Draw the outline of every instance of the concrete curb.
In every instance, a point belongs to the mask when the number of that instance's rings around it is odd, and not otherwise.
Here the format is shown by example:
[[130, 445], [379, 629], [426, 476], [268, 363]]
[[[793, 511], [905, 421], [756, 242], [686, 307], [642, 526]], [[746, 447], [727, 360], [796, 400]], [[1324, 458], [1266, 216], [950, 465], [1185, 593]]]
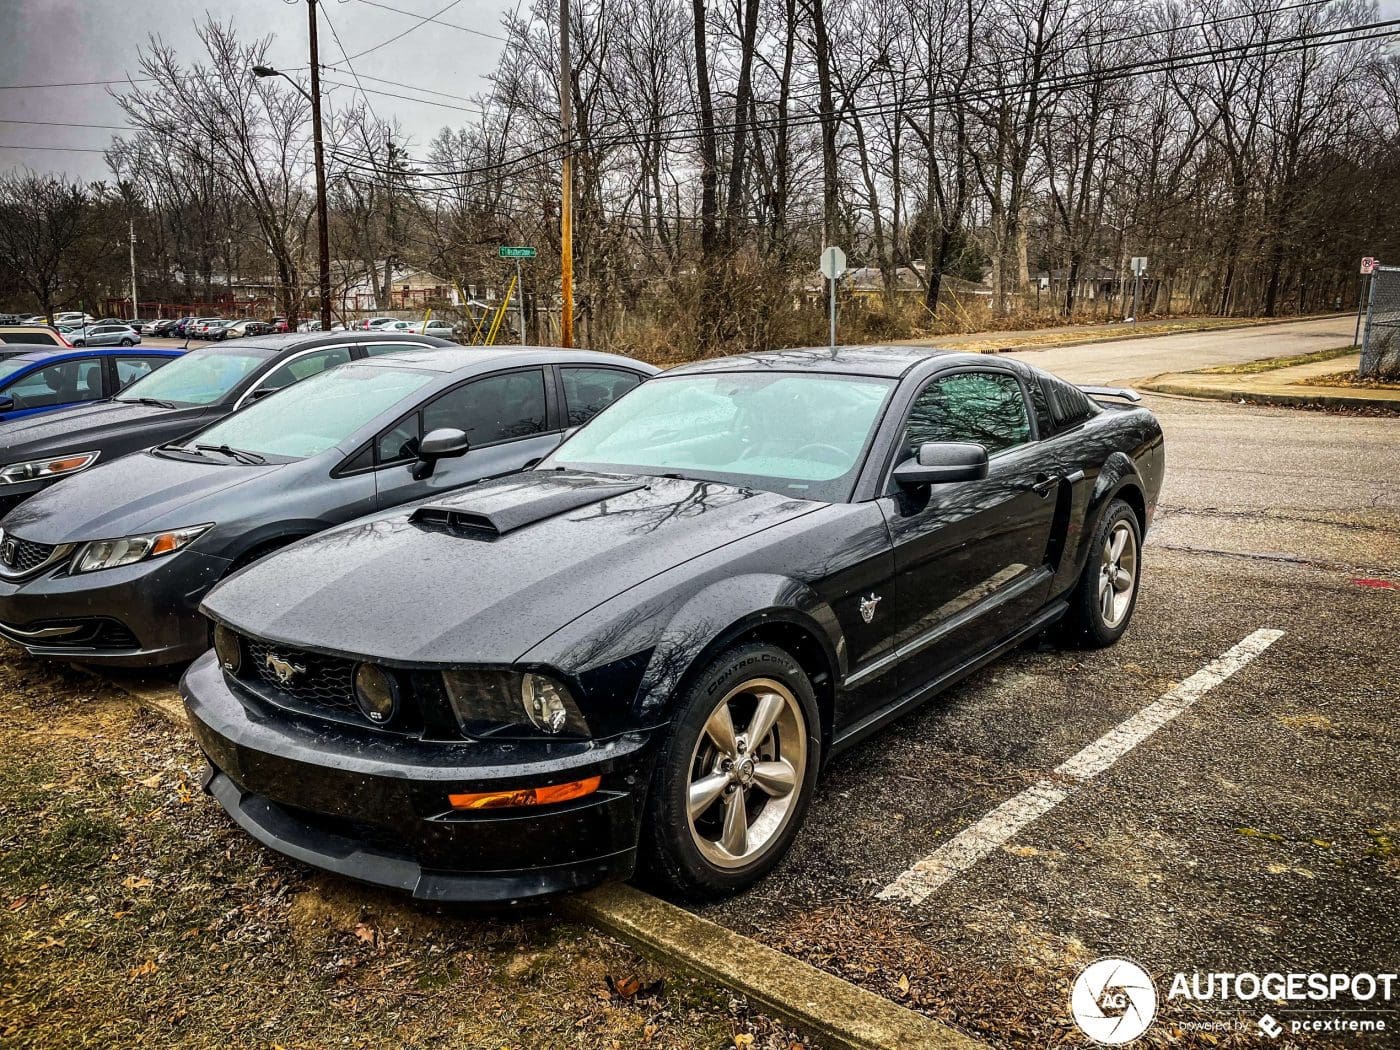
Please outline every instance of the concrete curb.
[[1284, 407], [1381, 408], [1400, 413], [1400, 399], [1347, 394], [1316, 393], [1316, 387], [1300, 387], [1297, 393], [1252, 388], [1245, 386], [1235, 387], [1194, 382], [1154, 379], [1136, 382], [1136, 388], [1143, 391], [1214, 400], [1243, 401]]
[[[777, 1017], [820, 1038], [824, 1044], [845, 1050], [977, 1050], [985, 1044], [884, 998], [625, 884], [612, 884], [560, 901], [560, 912], [630, 943], [665, 966], [688, 972], [746, 996]], [[170, 686], [116, 680], [93, 674], [131, 697], [140, 706], [177, 725], [185, 725], [184, 703]]]
[[565, 910], [673, 966], [740, 992], [772, 1014], [842, 1050], [971, 1050], [984, 1046], [979, 1041], [886, 999], [625, 884], [613, 884], [567, 899]]

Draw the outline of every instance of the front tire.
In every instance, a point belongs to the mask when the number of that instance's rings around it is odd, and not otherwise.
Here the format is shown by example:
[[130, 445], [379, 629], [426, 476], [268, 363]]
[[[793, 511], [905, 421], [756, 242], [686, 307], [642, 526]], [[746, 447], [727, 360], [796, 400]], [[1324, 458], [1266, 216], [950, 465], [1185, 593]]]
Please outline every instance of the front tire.
[[673, 893], [686, 898], [716, 898], [742, 890], [769, 872], [783, 857], [797, 832], [811, 798], [820, 757], [820, 723], [814, 692], [801, 666], [784, 650], [762, 643], [745, 643], [723, 653], [685, 690], [652, 774], [642, 835], [641, 858], [646, 871]]
[[125, 348], [129, 348], [134, 345], [133, 341], [129, 339], [123, 338], [120, 342], [120, 346]]
[[1102, 648], [1114, 644], [1126, 630], [1136, 606], [1141, 573], [1141, 528], [1134, 510], [1122, 500], [1112, 500], [1105, 510], [1089, 546], [1089, 555], [1079, 581], [1070, 596], [1070, 609], [1063, 623], [1065, 641], [1084, 648]]

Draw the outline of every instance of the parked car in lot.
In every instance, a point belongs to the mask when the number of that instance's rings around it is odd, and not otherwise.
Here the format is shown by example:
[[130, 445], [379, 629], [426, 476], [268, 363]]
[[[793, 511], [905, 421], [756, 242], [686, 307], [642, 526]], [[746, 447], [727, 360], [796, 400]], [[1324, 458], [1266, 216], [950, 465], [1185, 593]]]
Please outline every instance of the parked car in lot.
[[142, 338], [139, 332], [125, 324], [102, 323], [94, 325], [71, 329], [68, 340], [76, 347], [91, 346], [95, 347], [112, 346], [130, 347], [140, 344]]
[[211, 333], [211, 338], [215, 340], [225, 340], [269, 334], [272, 326], [266, 322], [250, 318], [245, 318], [227, 322], [222, 328]]
[[186, 339], [191, 337], [190, 329], [194, 322], [201, 319], [191, 315], [180, 317], [177, 321], [168, 331], [169, 335], [174, 338]]
[[390, 317], [373, 317], [356, 321], [351, 327], [358, 330], [376, 330], [398, 319]]
[[1162, 431], [1150, 412], [1134, 404], [1112, 405], [1016, 360], [912, 348], [821, 348], [697, 362], [653, 378], [600, 413], [534, 469], [328, 530], [227, 578], [202, 606], [216, 623], [215, 650], [193, 664], [181, 685], [195, 734], [210, 762], [207, 789], [242, 827], [265, 844], [326, 869], [430, 898], [516, 901], [630, 875], [637, 862], [681, 896], [717, 896], [748, 886], [778, 863], [798, 830], [823, 761], [1052, 623], [1077, 644], [1110, 645], [1127, 628], [1137, 595], [1142, 537], [1153, 515], [1164, 470]]
[[53, 321], [56, 324], [64, 323], [81, 324], [95, 324], [97, 320], [92, 315], [79, 311], [65, 311], [54, 314]]
[[191, 323], [188, 329], [190, 335], [194, 338], [206, 340], [212, 338], [212, 334], [222, 328], [227, 323], [224, 318], [212, 317], [197, 319]]
[[159, 319], [148, 322], [142, 326], [142, 332], [145, 335], [158, 336], [165, 336], [173, 329], [178, 322], [178, 319]]
[[[187, 661], [208, 648], [210, 626], [197, 610], [199, 598], [216, 580], [296, 539], [373, 511], [519, 470], [557, 447], [567, 419], [557, 399], [558, 371], [585, 370], [628, 390], [656, 371], [652, 366], [611, 355], [559, 350], [469, 351], [461, 348], [379, 356], [327, 371], [191, 435], [89, 471], [55, 486], [5, 517], [0, 542], [0, 634], [35, 652], [130, 666]], [[4, 559], [5, 541], [46, 547], [47, 557]]]
[[[299, 323], [297, 327], [297, 332], [318, 332], [322, 330], [321, 320], [310, 320]], [[331, 331], [343, 331], [347, 330], [345, 325], [335, 321], [332, 325]]]
[[272, 336], [194, 349], [189, 352], [141, 350], [141, 357], [176, 352], [180, 358], [156, 374], [137, 381], [109, 401], [68, 409], [58, 415], [0, 425], [0, 515], [56, 480], [113, 458], [179, 438], [210, 424], [251, 401], [334, 366], [370, 355], [451, 344], [423, 336], [346, 335]]
[[457, 334], [456, 326], [451, 322], [435, 319], [431, 319], [425, 328], [422, 321], [410, 323], [407, 330], [414, 332], [451, 340], [456, 338]]
[[272, 327], [273, 332], [284, 333], [289, 330], [288, 319], [284, 316], [274, 316], [268, 322]]
[[[144, 350], [136, 354], [104, 351], [82, 351], [71, 348], [39, 349], [28, 347], [26, 352], [0, 361], [0, 424], [102, 400], [116, 394], [133, 381], [161, 367], [182, 353], [178, 350]], [[6, 494], [7, 483], [21, 479], [7, 467], [0, 467], [0, 499]], [[5, 448], [4, 438], [0, 436], [0, 450]]]
[[24, 324], [0, 326], [0, 340], [11, 345], [47, 346], [68, 348], [72, 346], [63, 331], [56, 326]]

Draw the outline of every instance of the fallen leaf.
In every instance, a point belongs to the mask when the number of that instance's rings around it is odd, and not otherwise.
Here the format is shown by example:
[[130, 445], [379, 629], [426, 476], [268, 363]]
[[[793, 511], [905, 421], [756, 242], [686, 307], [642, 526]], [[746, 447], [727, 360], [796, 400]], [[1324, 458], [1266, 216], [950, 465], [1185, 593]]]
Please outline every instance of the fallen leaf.
[[754, 1046], [754, 1035], [746, 1033], [739, 1033], [734, 1036], [734, 1046], [740, 1050], [748, 1050]]
[[148, 976], [157, 972], [159, 968], [153, 960], [148, 960], [139, 966], [131, 969], [128, 976], [132, 979], [136, 979]]
[[150, 777], [140, 781], [141, 785], [147, 788], [154, 789], [158, 787], [162, 781], [162, 774], [158, 773]]
[[142, 889], [152, 886], [152, 880], [144, 877], [139, 877], [132, 875], [123, 880], [122, 887], [129, 889]]
[[374, 928], [364, 923], [359, 923], [355, 927], [353, 932], [357, 939], [364, 943], [373, 944], [376, 939], [376, 932]]
[[901, 975], [898, 980], [897, 985], [902, 994], [908, 995], [910, 990], [910, 982], [907, 975]]
[[612, 993], [620, 997], [629, 999], [635, 996], [641, 988], [641, 981], [637, 978], [632, 976], [616, 979], [609, 975], [605, 975], [605, 982]]

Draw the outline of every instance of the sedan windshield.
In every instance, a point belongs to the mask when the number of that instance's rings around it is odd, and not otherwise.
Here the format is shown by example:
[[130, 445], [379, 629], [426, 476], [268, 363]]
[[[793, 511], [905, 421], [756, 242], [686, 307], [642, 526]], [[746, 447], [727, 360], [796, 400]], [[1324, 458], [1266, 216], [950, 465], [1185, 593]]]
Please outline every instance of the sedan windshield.
[[647, 381], [601, 413], [563, 445], [542, 466], [681, 476], [722, 482], [817, 500], [837, 501], [849, 498], [864, 450], [894, 381], [880, 378], [794, 372], [739, 372], [665, 376]]
[[389, 409], [433, 381], [439, 373], [365, 365], [346, 364], [309, 378], [258, 401], [183, 442], [187, 448], [228, 450], [228, 454], [245, 453], [282, 459], [298, 459], [317, 455], [345, 441]]
[[214, 350], [199, 350], [187, 353], [128, 386], [115, 400], [127, 402], [155, 401], [184, 406], [207, 405], [220, 400], [272, 356], [273, 351], [247, 347]]

